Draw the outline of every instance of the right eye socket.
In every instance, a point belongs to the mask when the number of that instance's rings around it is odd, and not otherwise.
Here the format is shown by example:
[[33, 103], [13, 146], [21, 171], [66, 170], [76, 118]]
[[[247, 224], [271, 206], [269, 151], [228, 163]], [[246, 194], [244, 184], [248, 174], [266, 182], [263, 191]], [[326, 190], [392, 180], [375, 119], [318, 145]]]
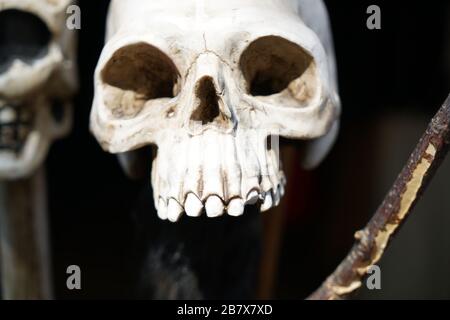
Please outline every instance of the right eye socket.
[[0, 67], [3, 71], [15, 59], [20, 59], [28, 63], [33, 61], [39, 56], [43, 56], [48, 48], [51, 37], [51, 33], [46, 24], [39, 17], [27, 12], [14, 9], [0, 11]]
[[156, 47], [146, 43], [137, 43], [122, 48], [116, 51], [107, 63], [101, 73], [102, 80], [106, 84], [125, 91], [132, 91], [148, 100], [162, 98], [173, 98], [175, 94], [175, 89], [179, 74], [178, 70], [170, 58]]

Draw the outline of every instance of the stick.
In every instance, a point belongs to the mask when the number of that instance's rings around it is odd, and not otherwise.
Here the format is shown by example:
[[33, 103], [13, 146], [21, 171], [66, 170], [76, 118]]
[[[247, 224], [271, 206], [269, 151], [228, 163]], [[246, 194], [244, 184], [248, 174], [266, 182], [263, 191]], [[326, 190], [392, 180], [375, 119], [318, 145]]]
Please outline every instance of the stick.
[[362, 281], [370, 267], [378, 262], [382, 256], [392, 237], [405, 220], [447, 154], [450, 141], [450, 95], [430, 123], [427, 129], [398, 177], [379, 208], [364, 229], [355, 233], [356, 242], [347, 256], [330, 276], [326, 280], [308, 299], [315, 300], [329, 300], [344, 299], [361, 287]]
[[26, 179], [0, 182], [0, 234], [1, 272], [2, 298], [10, 300], [21, 299], [51, 299], [51, 290], [49, 249], [47, 227], [47, 215], [46, 190], [44, 169], [41, 168], [34, 176]]

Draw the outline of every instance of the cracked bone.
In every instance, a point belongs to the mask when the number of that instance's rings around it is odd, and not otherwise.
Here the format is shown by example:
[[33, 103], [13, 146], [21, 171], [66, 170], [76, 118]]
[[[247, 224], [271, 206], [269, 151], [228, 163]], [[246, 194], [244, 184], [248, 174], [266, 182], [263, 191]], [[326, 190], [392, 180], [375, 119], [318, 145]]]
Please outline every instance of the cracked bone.
[[153, 197], [160, 219], [178, 221], [182, 215], [218, 217], [224, 214], [239, 216], [243, 214], [245, 205], [259, 205], [262, 212], [268, 210], [280, 202], [286, 182], [278, 154], [278, 137], [303, 140], [307, 146], [303, 161], [305, 167], [313, 167], [319, 163], [330, 149], [337, 132], [340, 109], [332, 44], [325, 7], [320, 0], [232, 0], [224, 2], [196, 0], [178, 1], [172, 0], [143, 2], [136, 0], [123, 1], [112, 0], [108, 18], [106, 42], [95, 72], [95, 93], [90, 126], [94, 135], [106, 151], [119, 154], [126, 172], [130, 172], [134, 152], [144, 146], [155, 146], [156, 155], [152, 164]]

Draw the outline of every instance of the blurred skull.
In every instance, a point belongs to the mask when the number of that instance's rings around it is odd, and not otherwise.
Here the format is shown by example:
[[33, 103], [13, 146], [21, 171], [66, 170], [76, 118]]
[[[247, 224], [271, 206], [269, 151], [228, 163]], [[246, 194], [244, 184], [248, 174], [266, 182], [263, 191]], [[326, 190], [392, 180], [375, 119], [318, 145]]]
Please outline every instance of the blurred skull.
[[71, 112], [70, 99], [76, 88], [75, 52], [76, 46], [75, 32], [66, 28], [66, 8], [74, 2], [70, 0], [0, 0], [0, 179], [15, 179], [28, 176], [43, 162], [52, 141], [68, 133], [71, 125]]

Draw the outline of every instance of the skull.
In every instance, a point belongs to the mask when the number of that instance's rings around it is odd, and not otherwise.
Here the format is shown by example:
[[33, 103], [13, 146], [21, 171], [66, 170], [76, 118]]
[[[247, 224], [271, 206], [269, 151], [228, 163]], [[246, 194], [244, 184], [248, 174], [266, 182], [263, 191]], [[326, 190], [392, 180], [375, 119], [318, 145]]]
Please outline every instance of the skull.
[[95, 94], [91, 116], [91, 130], [105, 150], [123, 155], [125, 165], [133, 159], [132, 151], [147, 145], [157, 146], [157, 153], [152, 166], [152, 181], [154, 201], [160, 218], [176, 222], [184, 212], [189, 216], [196, 217], [205, 212], [208, 217], [217, 217], [226, 213], [232, 216], [242, 215], [246, 204], [259, 204], [262, 212], [277, 205], [284, 191], [285, 180], [277, 152], [278, 136], [311, 141], [305, 157], [306, 166], [312, 166], [321, 160], [333, 142], [336, 133], [340, 107], [331, 55], [316, 33], [303, 22], [300, 10], [305, 1], [283, 0], [176, 1], [172, 0], [142, 2], [137, 0], [113, 1], [110, 8], [106, 43], [95, 72]]
[[43, 162], [52, 141], [63, 136], [71, 129], [71, 109], [69, 100], [76, 88], [75, 51], [75, 33], [66, 28], [66, 9], [72, 0], [0, 0], [0, 157], [0, 179], [15, 179], [28, 176]]

